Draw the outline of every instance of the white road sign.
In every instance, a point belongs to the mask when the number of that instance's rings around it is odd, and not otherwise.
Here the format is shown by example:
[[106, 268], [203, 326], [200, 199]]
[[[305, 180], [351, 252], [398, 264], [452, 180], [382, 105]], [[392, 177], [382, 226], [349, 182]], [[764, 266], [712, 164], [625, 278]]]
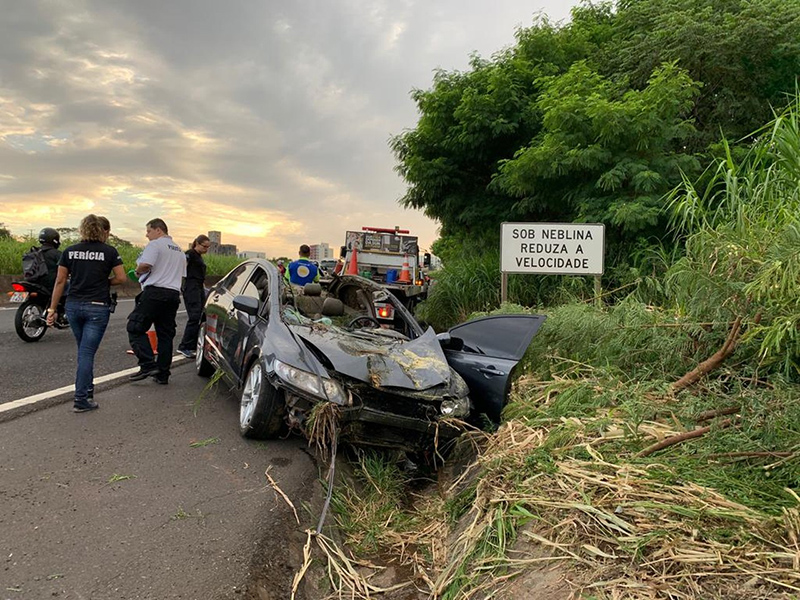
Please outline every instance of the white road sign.
[[604, 270], [604, 224], [548, 223], [501, 223], [501, 271], [507, 273], [592, 275], [601, 275]]

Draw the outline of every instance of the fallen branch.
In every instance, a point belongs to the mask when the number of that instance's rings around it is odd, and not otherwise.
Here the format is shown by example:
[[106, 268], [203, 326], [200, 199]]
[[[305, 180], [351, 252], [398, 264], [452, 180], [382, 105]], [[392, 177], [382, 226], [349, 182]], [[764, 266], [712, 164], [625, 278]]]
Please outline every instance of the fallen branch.
[[265, 472], [265, 475], [274, 491], [281, 496], [288, 505], [292, 510], [295, 518], [298, 525], [300, 525], [300, 522], [298, 514], [294, 505], [289, 498], [277, 484], [274, 479], [270, 476], [269, 471], [272, 465], [270, 465]]
[[[698, 428], [688, 432], [666, 438], [657, 443], [650, 446], [639, 452], [636, 456], [640, 458], [648, 456], [653, 453], [663, 449], [683, 442], [684, 441], [700, 437], [711, 430], [712, 426], [705, 426], [707, 427]], [[727, 427], [733, 424], [733, 419], [726, 419], [712, 427], [718, 429]]]
[[694, 369], [683, 376], [677, 381], [672, 384], [671, 388], [673, 392], [677, 392], [689, 387], [698, 381], [707, 374], [719, 367], [735, 350], [741, 333], [741, 329], [742, 317], [737, 317], [732, 326], [724, 344], [720, 349], [709, 358], [697, 365]]
[[720, 416], [724, 416], [737, 413], [741, 408], [740, 406], [732, 406], [726, 408], [715, 410], [705, 411], [698, 414], [695, 418], [695, 422], [700, 422], [707, 421]]

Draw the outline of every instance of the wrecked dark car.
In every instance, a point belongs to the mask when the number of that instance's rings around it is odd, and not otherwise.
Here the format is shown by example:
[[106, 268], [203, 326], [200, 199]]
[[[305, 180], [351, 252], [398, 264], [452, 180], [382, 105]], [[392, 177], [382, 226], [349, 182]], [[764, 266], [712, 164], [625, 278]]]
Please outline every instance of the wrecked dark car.
[[307, 434], [320, 407], [334, 408], [340, 439], [356, 445], [422, 451], [460, 435], [460, 422], [476, 418], [481, 412], [496, 422], [506, 401], [511, 373], [545, 318], [537, 315], [492, 316], [464, 323], [438, 336], [431, 328], [423, 329], [396, 297], [379, 284], [355, 275], [335, 277], [329, 282], [301, 287], [287, 284], [273, 264], [260, 258], [239, 264], [210, 291], [198, 340], [196, 370], [203, 377], [219, 369], [241, 394], [239, 428], [242, 435], [253, 438], [273, 438], [294, 427]]

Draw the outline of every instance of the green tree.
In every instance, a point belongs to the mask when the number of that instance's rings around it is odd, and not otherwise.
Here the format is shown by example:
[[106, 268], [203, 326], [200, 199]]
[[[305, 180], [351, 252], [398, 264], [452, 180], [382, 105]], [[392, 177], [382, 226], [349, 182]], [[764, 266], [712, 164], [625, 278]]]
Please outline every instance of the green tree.
[[616, 5], [587, 3], [572, 10], [572, 22], [556, 26], [544, 18], [516, 33], [516, 45], [486, 60], [473, 57], [469, 72], [437, 72], [431, 89], [412, 92], [421, 114], [416, 127], [393, 138], [390, 143], [409, 188], [400, 202], [441, 222], [441, 237], [495, 240], [503, 220], [576, 221], [598, 220], [607, 224], [607, 237], [617, 245], [619, 256], [629, 256], [627, 248], [662, 232], [666, 212], [662, 194], [677, 182], [681, 169], [691, 176], [709, 160], [706, 154], [722, 132], [734, 141], [756, 130], [773, 108], [785, 106], [800, 68], [800, 0], [620, 0]]
[[0, 239], [11, 239], [12, 235], [11, 236], [11, 231], [7, 228], [6, 228], [4, 223], [0, 223]]
[[402, 201], [405, 206], [423, 210], [426, 215], [441, 222], [443, 236], [459, 234], [480, 235], [486, 230], [487, 221], [498, 222], [498, 215], [506, 215], [515, 200], [504, 191], [488, 188], [500, 161], [512, 157], [515, 152], [538, 134], [541, 128], [541, 116], [531, 102], [542, 90], [540, 78], [566, 71], [572, 62], [585, 56], [589, 49], [585, 44], [561, 41], [571, 32], [558, 28], [543, 18], [533, 29], [519, 32], [529, 46], [536, 46], [542, 52], [533, 60], [518, 54], [515, 48], [499, 54], [490, 62], [473, 56], [470, 71], [464, 73], [436, 71], [432, 90], [416, 90], [411, 93], [421, 114], [416, 128], [394, 137], [390, 144], [399, 161], [397, 169], [410, 185]]
[[493, 186], [520, 198], [513, 206], [510, 217], [546, 221], [600, 222], [607, 224], [607, 241], [618, 251], [641, 236], [662, 235], [667, 223], [661, 197], [681, 181], [681, 172], [698, 172], [698, 161], [681, 150], [694, 129], [687, 119], [698, 86], [680, 69], [673, 64], [657, 68], [645, 88], [638, 90], [615, 84], [591, 70], [582, 60], [573, 65], [565, 74], [548, 78], [536, 104], [542, 116], [542, 129], [529, 145], [519, 150], [513, 159], [502, 161]]
[[597, 69], [611, 76], [626, 77], [634, 88], [642, 87], [654, 69], [664, 62], [676, 61], [694, 79], [703, 85], [692, 109], [697, 131], [691, 150], [701, 150], [720, 139], [720, 132], [733, 142], [750, 135], [772, 117], [772, 109], [788, 106], [800, 68], [800, 0], [653, 0], [619, 0], [617, 13], [613, 21], [613, 43], [607, 46]]

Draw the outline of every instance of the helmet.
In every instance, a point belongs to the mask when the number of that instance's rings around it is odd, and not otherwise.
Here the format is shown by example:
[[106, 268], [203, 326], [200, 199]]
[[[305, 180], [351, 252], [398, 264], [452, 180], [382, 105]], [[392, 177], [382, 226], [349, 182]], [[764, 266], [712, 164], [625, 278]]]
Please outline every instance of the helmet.
[[56, 248], [58, 248], [60, 244], [60, 235], [58, 231], [53, 228], [47, 227], [42, 229], [39, 233], [38, 239], [39, 243], [43, 244], [45, 243], [53, 245]]
[[277, 265], [280, 266], [284, 265], [284, 261], [282, 259], [277, 261]]

